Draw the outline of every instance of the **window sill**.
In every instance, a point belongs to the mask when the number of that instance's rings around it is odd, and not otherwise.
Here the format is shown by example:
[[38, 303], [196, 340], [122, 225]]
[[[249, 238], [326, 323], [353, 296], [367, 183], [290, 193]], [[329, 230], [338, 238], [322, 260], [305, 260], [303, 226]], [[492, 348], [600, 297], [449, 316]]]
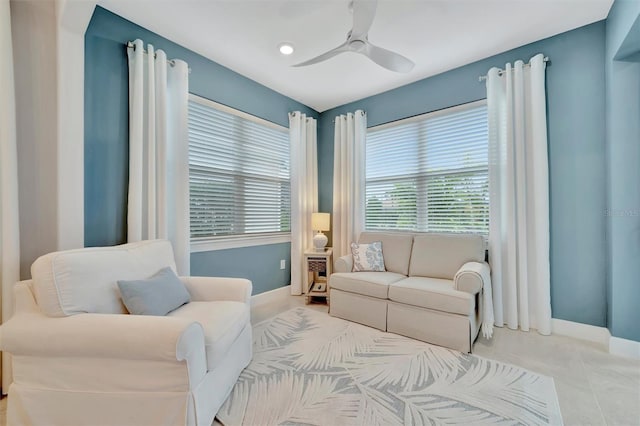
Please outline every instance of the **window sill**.
[[291, 233], [280, 235], [282, 234], [274, 235], [234, 236], [230, 237], [191, 241], [190, 247], [192, 253], [231, 249], [236, 248], [285, 243], [291, 242]]

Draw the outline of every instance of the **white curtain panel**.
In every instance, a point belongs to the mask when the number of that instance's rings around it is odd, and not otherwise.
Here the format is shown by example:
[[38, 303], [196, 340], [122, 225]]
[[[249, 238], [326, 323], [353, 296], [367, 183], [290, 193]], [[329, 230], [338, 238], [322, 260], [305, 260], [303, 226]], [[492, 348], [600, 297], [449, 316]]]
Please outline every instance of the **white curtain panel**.
[[306, 272], [303, 266], [303, 256], [305, 250], [309, 250], [312, 246], [313, 231], [311, 225], [311, 214], [317, 212], [318, 206], [317, 147], [317, 121], [297, 111], [289, 114], [290, 149], [291, 199], [291, 294], [299, 295], [306, 291], [303, 287], [303, 276]]
[[129, 70], [129, 154], [128, 237], [129, 242], [158, 238], [169, 239], [172, 243], [179, 275], [190, 275], [189, 223], [188, 137], [188, 66], [183, 60], [168, 61], [165, 53], [161, 50], [156, 51], [152, 45], [146, 45], [147, 54], [142, 40], [136, 40], [133, 48], [128, 48]]
[[551, 333], [549, 242], [549, 201], [547, 139], [545, 93], [545, 67], [543, 54], [539, 54], [532, 58], [528, 67], [521, 60], [507, 65], [501, 76], [497, 68], [492, 68], [487, 75], [487, 96], [489, 127], [489, 159], [490, 211], [489, 256], [492, 273], [495, 325], [528, 331], [531, 327], [546, 335]]
[[365, 177], [365, 149], [367, 122], [365, 112], [361, 110], [354, 112], [335, 117], [334, 149], [333, 202], [333, 241], [334, 259], [351, 253], [350, 243], [356, 241], [360, 233], [364, 228], [364, 207], [365, 199], [364, 195]]
[[[0, 214], [0, 269], [2, 309], [2, 322], [8, 321], [13, 312], [13, 287], [19, 280], [19, 256], [20, 250], [19, 229], [18, 194], [15, 96], [12, 45], [10, 5], [8, 0], [0, 0], [0, 54], [3, 58], [0, 64]], [[6, 394], [12, 379], [10, 354], [2, 353], [2, 392]]]

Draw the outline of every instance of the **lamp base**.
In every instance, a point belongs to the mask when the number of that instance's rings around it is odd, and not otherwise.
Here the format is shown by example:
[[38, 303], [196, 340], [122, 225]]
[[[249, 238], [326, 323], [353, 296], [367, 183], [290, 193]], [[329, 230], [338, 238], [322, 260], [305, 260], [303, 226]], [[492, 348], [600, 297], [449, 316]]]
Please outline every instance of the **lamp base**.
[[328, 238], [321, 232], [316, 233], [313, 238], [314, 251], [319, 252], [324, 252], [325, 250], [325, 246], [326, 246], [328, 242]]

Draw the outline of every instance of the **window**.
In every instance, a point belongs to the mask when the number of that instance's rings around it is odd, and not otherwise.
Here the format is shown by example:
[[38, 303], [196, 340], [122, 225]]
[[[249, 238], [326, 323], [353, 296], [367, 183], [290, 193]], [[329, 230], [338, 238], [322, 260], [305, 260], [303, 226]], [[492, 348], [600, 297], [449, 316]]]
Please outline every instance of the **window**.
[[190, 228], [193, 251], [270, 243], [290, 240], [290, 166], [288, 129], [196, 96], [191, 95], [189, 102], [189, 172], [190, 194]]
[[375, 127], [368, 129], [366, 144], [365, 225], [366, 230], [400, 230], [424, 232], [470, 232], [488, 234], [489, 219], [487, 110], [485, 101], [480, 101]]

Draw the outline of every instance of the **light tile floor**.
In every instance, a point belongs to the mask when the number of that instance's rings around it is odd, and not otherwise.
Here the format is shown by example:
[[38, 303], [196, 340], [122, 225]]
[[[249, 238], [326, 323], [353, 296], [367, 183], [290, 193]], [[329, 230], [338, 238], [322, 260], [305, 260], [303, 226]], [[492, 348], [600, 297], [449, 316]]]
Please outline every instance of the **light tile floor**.
[[[504, 328], [496, 328], [493, 339], [489, 340], [480, 337], [474, 346], [474, 354], [519, 366], [554, 378], [564, 423], [568, 426], [599, 425], [640, 426], [640, 361], [618, 357], [608, 354], [605, 348], [599, 345], [584, 341], [561, 336], [542, 336], [534, 332], [524, 332], [511, 330]], [[256, 306], [252, 310], [252, 323], [255, 324], [294, 307], [305, 306], [304, 297], [286, 296], [281, 299]], [[6, 404], [7, 398], [0, 400], [0, 425], [5, 426]], [[327, 312], [327, 305], [312, 303], [306, 307], [323, 312]]]

